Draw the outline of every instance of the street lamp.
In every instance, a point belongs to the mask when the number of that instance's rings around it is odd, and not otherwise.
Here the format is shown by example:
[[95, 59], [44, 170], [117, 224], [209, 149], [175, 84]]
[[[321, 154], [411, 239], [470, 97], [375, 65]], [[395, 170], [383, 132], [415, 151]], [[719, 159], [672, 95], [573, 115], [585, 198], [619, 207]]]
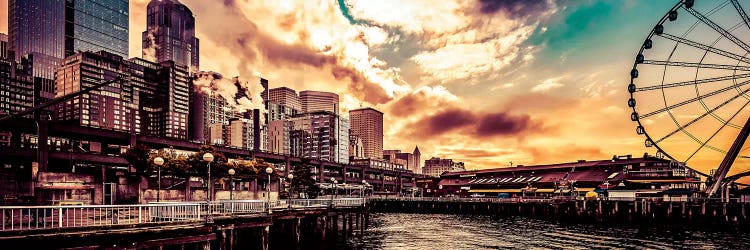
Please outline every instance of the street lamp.
[[365, 188], [367, 185], [368, 184], [366, 180], [362, 180], [362, 185], [360, 189], [361, 189], [360, 194], [360, 196], [364, 197], [364, 192]]
[[268, 209], [268, 214], [270, 214], [272, 213], [270, 199], [270, 194], [271, 176], [272, 172], [273, 174], [273, 170], [271, 167], [267, 167], [265, 170], [265, 171], [268, 175], [268, 182], [266, 186], [267, 187], [267, 191]]
[[233, 188], [234, 190], [233, 175], [235, 174], [235, 170], [234, 169], [230, 169], [229, 168], [228, 173], [230, 177], [230, 200], [233, 200]]
[[291, 201], [293, 185], [292, 179], [293, 181], [294, 176], [291, 172], [287, 177], [289, 180], [289, 191], [287, 195], [288, 197], [288, 205], [291, 210]]
[[337, 187], [337, 180], [333, 177], [331, 177], [330, 180], [332, 185], [332, 189], [333, 193], [331, 197], [331, 201], [330, 205], [333, 206], [333, 201], [337, 190], [334, 189]]
[[158, 174], [157, 180], [158, 178], [158, 185], [157, 202], [160, 202], [161, 184], [161, 168], [165, 161], [164, 160], [162, 157], [155, 157], [153, 161], [156, 166], [157, 164], [158, 172], [157, 170]]
[[207, 162], [207, 167], [208, 181], [206, 187], [207, 185], [206, 200], [207, 208], [206, 223], [211, 223], [212, 221], [210, 207], [211, 186], [209, 185], [211, 184], [210, 163], [214, 160], [214, 156], [210, 153], [205, 153], [202, 157], [203, 160]]

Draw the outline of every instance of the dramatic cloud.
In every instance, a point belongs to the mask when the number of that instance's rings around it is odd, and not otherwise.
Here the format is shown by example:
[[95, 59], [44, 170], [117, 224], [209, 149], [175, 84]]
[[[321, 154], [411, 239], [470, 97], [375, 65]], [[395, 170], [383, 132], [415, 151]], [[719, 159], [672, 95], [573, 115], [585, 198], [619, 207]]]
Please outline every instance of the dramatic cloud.
[[545, 92], [554, 89], [559, 88], [564, 86], [563, 84], [559, 82], [559, 78], [554, 78], [552, 79], [548, 79], [541, 83], [535, 86], [531, 89], [531, 92]]
[[542, 122], [534, 121], [527, 115], [515, 115], [503, 112], [489, 113], [475, 113], [464, 109], [452, 108], [427, 116], [411, 125], [413, 129], [412, 134], [416, 136], [424, 138], [441, 136], [448, 132], [459, 130], [463, 132], [468, 136], [478, 137], [476, 138], [501, 136], [508, 137], [520, 137], [528, 133], [537, 132], [541, 132], [543, 127]]
[[530, 4], [519, 1], [480, 1], [479, 7], [475, 1], [384, 1], [373, 1], [355, 0], [346, 2], [352, 17], [378, 26], [394, 28], [413, 36], [423, 44], [425, 49], [411, 58], [430, 79], [442, 82], [488, 77], [495, 78], [498, 72], [514, 62], [532, 58], [530, 50], [524, 50], [523, 44], [531, 35], [540, 21], [555, 13], [555, 4], [550, 1], [534, 1]]

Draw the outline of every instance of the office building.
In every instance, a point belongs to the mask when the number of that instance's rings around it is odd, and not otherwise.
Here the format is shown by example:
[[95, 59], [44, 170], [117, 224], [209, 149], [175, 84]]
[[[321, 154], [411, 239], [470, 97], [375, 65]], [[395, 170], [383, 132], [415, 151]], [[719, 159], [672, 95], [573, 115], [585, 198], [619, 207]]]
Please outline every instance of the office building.
[[294, 127], [294, 122], [290, 120], [270, 120], [268, 126], [268, 150], [271, 152], [276, 154], [289, 155], [291, 154], [290, 146], [291, 140], [290, 133]]
[[197, 72], [199, 69], [199, 39], [195, 37], [195, 17], [189, 8], [176, 0], [151, 0], [147, 7], [147, 18], [146, 23], [147, 29], [142, 34], [142, 38], [143, 58], [156, 62], [171, 61], [178, 65], [186, 66], [190, 72]]
[[57, 105], [56, 114], [56, 119], [77, 121], [78, 125], [123, 131], [134, 131], [139, 123], [136, 113], [138, 101], [134, 100], [133, 87], [128, 78], [127, 63], [120, 56], [103, 51], [95, 52], [84, 52], [68, 57], [62, 61], [62, 66], [57, 70], [55, 80], [57, 97], [76, 92], [103, 82], [115, 79], [119, 77], [124, 79], [79, 96], [70, 99]]
[[332, 112], [319, 111], [317, 112], [300, 114], [290, 119], [293, 123], [293, 127], [289, 134], [290, 140], [290, 153], [292, 156], [303, 157], [341, 163], [348, 163], [348, 136], [348, 128], [346, 128], [347, 122]]
[[21, 112], [32, 107], [34, 103], [34, 96], [33, 79], [31, 76], [22, 74], [16, 69], [17, 65], [11, 58], [0, 58], [0, 116], [10, 114]]
[[[8, 52], [8, 38], [7, 34], [3, 33], [0, 33], [0, 59], [4, 59], [9, 57]], [[15, 57], [12, 59], [15, 60]]]
[[269, 89], [268, 93], [269, 97], [268, 102], [274, 103], [288, 107], [292, 109], [298, 110], [298, 111], [302, 109], [301, 104], [300, 98], [295, 90], [287, 87], [281, 87], [277, 88]]
[[318, 91], [299, 91], [299, 97], [303, 114], [312, 112], [323, 111], [330, 112], [335, 114], [339, 114], [339, 96], [334, 93]]
[[364, 108], [362, 109], [351, 110], [349, 113], [349, 117], [351, 121], [351, 134], [358, 136], [362, 140], [364, 151], [364, 158], [382, 159], [383, 147], [383, 113], [372, 108]]
[[33, 54], [33, 76], [49, 79], [53, 79], [57, 68], [61, 65], [62, 58], [84, 51], [105, 51], [124, 58], [128, 56], [129, 0], [76, 1], [52, 0], [8, 0], [8, 12], [9, 50], [14, 51], [15, 61], [20, 61], [23, 56]]
[[415, 147], [413, 153], [401, 152], [401, 150], [383, 150], [383, 159], [391, 162], [392, 163], [399, 164], [403, 165], [406, 169], [411, 171], [415, 173], [420, 173], [421, 171], [420, 162], [421, 154], [419, 151], [418, 147]]
[[433, 157], [425, 161], [423, 172], [424, 175], [436, 177], [440, 177], [440, 175], [446, 172], [451, 172], [464, 171], [466, 170], [463, 162], [455, 162], [451, 159], [444, 159]]
[[[209, 126], [212, 124], [227, 124], [231, 118], [237, 118], [234, 112], [234, 100], [228, 100], [219, 94], [219, 89], [218, 82], [224, 78], [221, 74], [214, 72], [197, 72], [193, 77], [194, 82], [191, 86], [190, 108], [192, 111], [189, 115], [189, 123], [190, 137], [194, 140], [202, 142], [209, 142]], [[195, 81], [206, 80], [210, 81], [207, 86], [196, 86]]]
[[361, 138], [358, 136], [350, 133], [349, 138], [349, 155], [350, 159], [364, 159], [364, 145]]
[[128, 60], [130, 78], [134, 91], [134, 100], [138, 102], [137, 116], [141, 118], [136, 126], [136, 132], [155, 136], [179, 139], [188, 139], [189, 94], [190, 78], [186, 67], [178, 65], [171, 61], [156, 63], [138, 58]]

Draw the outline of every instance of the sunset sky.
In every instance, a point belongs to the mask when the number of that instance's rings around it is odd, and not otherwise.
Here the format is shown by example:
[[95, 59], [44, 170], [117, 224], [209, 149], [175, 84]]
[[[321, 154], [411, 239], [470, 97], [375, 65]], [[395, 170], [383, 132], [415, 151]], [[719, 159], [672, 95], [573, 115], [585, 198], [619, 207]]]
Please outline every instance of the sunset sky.
[[[629, 73], [642, 42], [657, 22], [677, 1], [561, 1], [491, 0], [453, 1], [414, 0], [407, 1], [327, 0], [318, 1], [261, 0], [180, 0], [195, 13], [200, 49], [201, 70], [213, 71], [255, 82], [257, 75], [269, 79], [272, 87], [286, 86], [299, 90], [319, 90], [336, 92], [341, 96], [342, 108], [349, 109], [371, 106], [385, 112], [385, 148], [411, 151], [418, 144], [423, 159], [435, 156], [464, 161], [469, 169], [487, 168], [521, 164], [525, 165], [589, 159], [607, 159], [614, 155], [654, 153], [653, 149], [644, 148], [644, 137], [637, 135], [627, 106]], [[141, 57], [141, 34], [145, 29], [147, 0], [130, 0], [130, 56]], [[7, 18], [0, 18], [0, 32], [7, 31]], [[712, 166], [693, 166], [706, 172]], [[1, 6], [7, 6], [7, 0], [0, 0]]]

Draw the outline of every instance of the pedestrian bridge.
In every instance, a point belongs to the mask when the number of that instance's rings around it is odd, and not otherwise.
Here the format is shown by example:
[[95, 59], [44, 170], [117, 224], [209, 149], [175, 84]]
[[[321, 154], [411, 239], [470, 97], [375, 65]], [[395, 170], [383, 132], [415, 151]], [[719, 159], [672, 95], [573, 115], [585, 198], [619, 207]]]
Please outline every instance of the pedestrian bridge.
[[110, 227], [119, 225], [146, 226], [164, 223], [172, 224], [213, 223], [213, 218], [223, 218], [237, 216], [269, 216], [276, 212], [302, 212], [309, 210], [356, 208], [365, 206], [365, 198], [338, 198], [336, 199], [298, 199], [267, 201], [263, 200], [227, 200], [207, 202], [167, 202], [144, 204], [122, 205], [87, 205], [29, 206], [0, 206], [1, 220], [0, 232], [21, 231], [31, 231], [49, 229], [64, 229], [69, 228], [74, 231], [78, 228], [92, 229], [98, 227]]

